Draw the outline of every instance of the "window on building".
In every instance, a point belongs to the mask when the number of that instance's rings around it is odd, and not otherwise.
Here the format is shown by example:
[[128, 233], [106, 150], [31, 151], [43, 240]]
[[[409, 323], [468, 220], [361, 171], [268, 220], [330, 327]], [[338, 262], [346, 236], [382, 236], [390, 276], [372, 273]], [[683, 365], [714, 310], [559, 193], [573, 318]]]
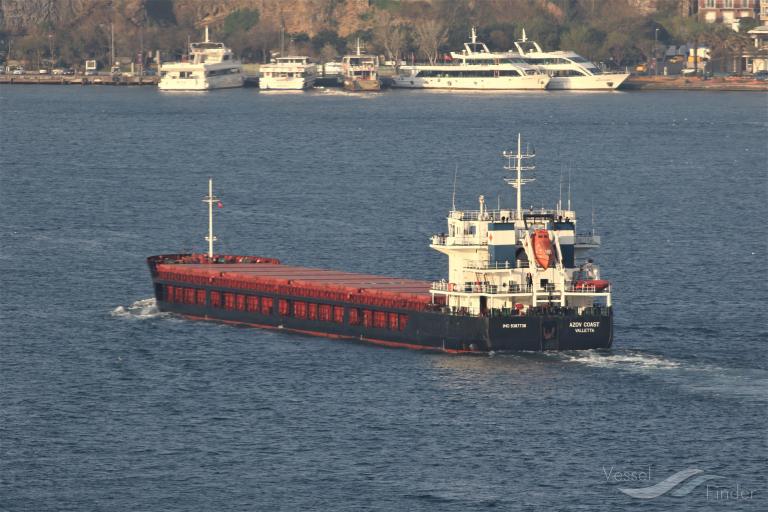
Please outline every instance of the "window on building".
[[310, 320], [317, 320], [318, 316], [318, 305], [314, 303], [310, 303], [309, 305], [308, 303], [308, 316]]
[[246, 306], [246, 296], [241, 294], [237, 294], [239, 295], [236, 295], [236, 309], [239, 311], [244, 311]]
[[221, 293], [217, 291], [211, 291], [210, 294], [211, 306], [214, 307], [220, 307], [222, 306], [222, 302]]
[[200, 305], [204, 305], [206, 302], [206, 290], [202, 289], [198, 289], [197, 291], [196, 289], [196, 303]]
[[723, 7], [726, 8], [733, 8], [733, 0], [724, 0], [724, 4]]
[[278, 307], [279, 313], [282, 316], [288, 316], [290, 311], [289, 304], [288, 300], [283, 299], [279, 299], [278, 303]]
[[359, 309], [355, 308], [350, 308], [349, 313], [349, 324], [352, 325], [360, 325], [361, 321], [360, 317], [360, 313]]
[[258, 312], [259, 308], [259, 297], [257, 296], [248, 296], [246, 300], [247, 306], [247, 311], [252, 312]]
[[715, 8], [715, 0], [706, 0], [705, 5], [706, 8]]

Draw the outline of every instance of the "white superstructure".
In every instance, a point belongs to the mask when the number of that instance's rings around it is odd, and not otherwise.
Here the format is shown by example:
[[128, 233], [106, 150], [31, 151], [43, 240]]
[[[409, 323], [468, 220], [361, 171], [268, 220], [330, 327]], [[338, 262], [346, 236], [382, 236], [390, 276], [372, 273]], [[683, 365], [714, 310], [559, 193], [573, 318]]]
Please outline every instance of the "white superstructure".
[[432, 283], [431, 294], [444, 296], [448, 307], [453, 311], [476, 315], [492, 310], [517, 310], [522, 313], [537, 307], [557, 307], [573, 309], [582, 312], [587, 308], [611, 306], [611, 294], [609, 282], [600, 279], [599, 269], [587, 255], [587, 251], [600, 246], [600, 238], [595, 234], [577, 234], [575, 213], [570, 207], [570, 199], [564, 208], [561, 199], [554, 209], [523, 209], [521, 187], [534, 180], [522, 174], [535, 168], [530, 161], [536, 154], [523, 149], [519, 135], [516, 151], [502, 153], [509, 162], [504, 168], [513, 174], [504, 180], [516, 190], [516, 205], [510, 208], [488, 209], [483, 196], [479, 196], [479, 208], [475, 210], [460, 210], [453, 206], [447, 218], [447, 232], [432, 236], [430, 247], [448, 256], [449, 274], [447, 280]]
[[476, 30], [472, 27], [470, 42], [464, 43], [464, 49], [460, 52], [450, 52], [450, 61], [441, 64], [404, 66], [400, 68], [400, 74], [393, 79], [393, 87], [408, 88], [459, 89], [482, 90], [502, 90], [545, 89], [550, 78], [521, 58], [507, 53], [495, 53], [490, 51], [484, 43], [477, 41]]
[[298, 90], [307, 89], [313, 87], [317, 76], [317, 66], [309, 61], [309, 57], [303, 56], [288, 56], [276, 58], [272, 63], [260, 66], [259, 88], [266, 90]]
[[205, 90], [240, 87], [244, 85], [243, 67], [240, 61], [236, 59], [230, 49], [220, 42], [210, 42], [209, 37], [208, 27], [205, 27], [205, 41], [190, 44], [190, 52], [188, 61], [161, 64], [160, 70], [161, 76], [158, 86], [160, 90]]
[[516, 51], [511, 51], [510, 54], [523, 59], [528, 63], [537, 67], [548, 74], [551, 78], [548, 85], [548, 89], [612, 90], [618, 88], [628, 77], [629, 73], [607, 73], [602, 71], [592, 62], [572, 51], [556, 51], [544, 52], [537, 42], [528, 40], [523, 28], [521, 39], [515, 42]]

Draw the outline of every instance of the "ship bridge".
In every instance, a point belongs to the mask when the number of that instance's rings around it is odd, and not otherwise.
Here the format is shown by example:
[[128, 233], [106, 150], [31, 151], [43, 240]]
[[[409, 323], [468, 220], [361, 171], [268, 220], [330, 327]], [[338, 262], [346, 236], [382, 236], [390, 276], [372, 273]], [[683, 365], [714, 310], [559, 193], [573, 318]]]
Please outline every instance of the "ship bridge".
[[611, 306], [610, 284], [600, 279], [599, 269], [587, 253], [601, 244], [597, 233], [577, 233], [576, 213], [568, 206], [564, 209], [561, 200], [554, 209], [521, 209], [521, 188], [533, 178], [522, 178], [522, 171], [534, 169], [527, 161], [535, 154], [523, 151], [519, 137], [517, 152], [504, 154], [511, 162], [504, 168], [517, 174], [505, 181], [517, 189], [517, 208], [488, 210], [483, 196], [478, 197], [479, 208], [472, 210], [451, 209], [447, 218], [447, 232], [432, 236], [430, 247], [448, 256], [448, 278], [431, 284], [432, 296], [444, 296], [447, 307], [453, 312], [471, 314], [488, 314], [494, 311], [516, 311], [523, 314], [531, 308], [556, 307], [580, 310]]

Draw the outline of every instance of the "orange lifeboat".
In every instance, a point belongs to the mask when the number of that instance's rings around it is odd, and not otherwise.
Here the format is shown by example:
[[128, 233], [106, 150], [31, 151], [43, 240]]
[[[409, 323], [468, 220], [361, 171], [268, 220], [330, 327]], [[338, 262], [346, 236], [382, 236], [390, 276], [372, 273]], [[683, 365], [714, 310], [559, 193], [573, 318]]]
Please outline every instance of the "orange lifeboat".
[[545, 270], [553, 264], [554, 260], [554, 251], [547, 229], [538, 229], [534, 231], [532, 243], [534, 254], [537, 263]]

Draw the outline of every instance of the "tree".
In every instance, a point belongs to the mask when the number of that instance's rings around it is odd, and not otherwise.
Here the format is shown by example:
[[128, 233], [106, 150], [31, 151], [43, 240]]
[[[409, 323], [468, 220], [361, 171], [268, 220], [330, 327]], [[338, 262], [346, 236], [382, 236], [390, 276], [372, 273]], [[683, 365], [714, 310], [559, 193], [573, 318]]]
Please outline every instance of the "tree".
[[439, 56], [440, 47], [447, 42], [447, 30], [443, 23], [435, 19], [425, 19], [417, 21], [414, 27], [414, 33], [415, 43], [418, 48], [431, 64], [435, 64]]
[[384, 51], [388, 58], [397, 62], [399, 61], [405, 44], [406, 36], [404, 28], [401, 24], [397, 23], [392, 15], [386, 11], [379, 11], [374, 18], [374, 25], [372, 34], [375, 43]]
[[222, 31], [224, 38], [234, 34], [243, 33], [248, 31], [259, 23], [260, 15], [258, 10], [254, 9], [245, 9], [241, 10], [237, 10], [231, 13], [225, 18]]

